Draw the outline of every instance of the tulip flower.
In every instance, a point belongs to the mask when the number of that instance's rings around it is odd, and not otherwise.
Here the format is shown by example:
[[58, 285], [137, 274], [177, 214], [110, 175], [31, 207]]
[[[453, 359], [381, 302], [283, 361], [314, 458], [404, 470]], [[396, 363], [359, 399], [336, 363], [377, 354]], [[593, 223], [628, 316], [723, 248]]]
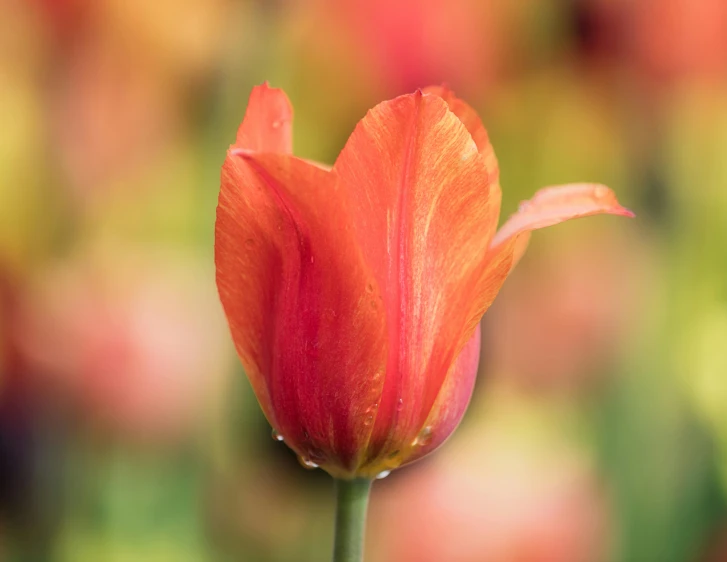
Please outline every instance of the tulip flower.
[[292, 108], [284, 92], [264, 85], [253, 89], [242, 125], [223, 165], [215, 234], [217, 285], [236, 348], [262, 408], [276, 435], [298, 454], [304, 465], [323, 468], [340, 482], [335, 560], [356, 560], [361, 537], [354, 520], [363, 519], [370, 480], [432, 452], [452, 433], [464, 414], [473, 389], [479, 358], [479, 322], [525, 249], [531, 231], [573, 218], [602, 213], [631, 216], [605, 185], [577, 184], [541, 190], [497, 231], [501, 194], [497, 162], [486, 131], [473, 109], [444, 87], [427, 88], [377, 105], [360, 121], [331, 169], [292, 155]]

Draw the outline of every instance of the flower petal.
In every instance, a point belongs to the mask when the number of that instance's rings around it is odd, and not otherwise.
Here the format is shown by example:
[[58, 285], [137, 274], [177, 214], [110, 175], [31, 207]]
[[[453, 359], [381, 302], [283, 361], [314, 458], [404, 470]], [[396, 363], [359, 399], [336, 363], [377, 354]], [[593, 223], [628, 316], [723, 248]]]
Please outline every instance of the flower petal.
[[382, 389], [383, 372], [386, 361], [386, 334], [384, 313], [375, 278], [366, 267], [350, 228], [350, 221], [335, 175], [294, 157], [276, 154], [260, 154], [232, 149], [224, 163], [216, 226], [215, 259], [219, 292], [231, 329], [235, 345], [268, 420], [298, 454], [342, 477], [357, 467], [358, 455], [368, 441], [371, 428], [370, 412]]
[[600, 214], [609, 214], [633, 217], [633, 213], [619, 204], [613, 191], [605, 186], [597, 184], [569, 184], [563, 186], [543, 188], [537, 192], [531, 200], [521, 203], [519, 210], [500, 228], [492, 242], [492, 246], [496, 247], [511, 238], [524, 234], [533, 230], [557, 224], [570, 219]]
[[430, 413], [421, 429], [417, 438], [412, 444], [413, 449], [405, 462], [410, 463], [426, 455], [442, 445], [454, 431], [461, 421], [470, 402], [478, 371], [480, 354], [481, 330], [479, 324], [473, 335], [465, 345], [448, 374]]
[[528, 201], [521, 203], [519, 210], [507, 220], [494, 237], [487, 257], [495, 265], [488, 268], [494, 272], [491, 278], [482, 280], [491, 287], [498, 287], [494, 293], [493, 298], [506, 278], [525, 252], [532, 231], [538, 229], [558, 224], [567, 220], [599, 214], [607, 214], [634, 217], [634, 213], [619, 204], [613, 191], [601, 184], [569, 184], [564, 186], [548, 187], [540, 190]]
[[499, 168], [495, 154], [487, 132], [476, 111], [468, 104], [456, 96], [452, 90], [442, 84], [441, 86], [431, 86], [424, 88], [423, 92], [439, 96], [448, 104], [449, 108], [462, 122], [470, 133], [477, 146], [480, 153], [484, 157], [490, 176], [490, 180], [494, 182], [499, 181]]
[[[465, 320], [480, 298], [472, 293], [470, 283], [475, 271], [481, 271], [499, 212], [499, 199], [490, 195], [492, 187], [485, 161], [468, 131], [440, 97], [417, 92], [377, 105], [357, 126], [334, 166], [334, 172], [340, 175], [350, 201], [356, 234], [367, 262], [372, 268], [382, 292], [387, 315], [389, 352], [384, 389], [379, 406], [368, 459], [374, 464], [376, 457], [393, 448], [392, 443], [410, 442], [426, 420], [445, 377], [459, 353], [475, 329], [475, 324], [467, 326]], [[398, 408], [400, 399], [406, 404]]]
[[283, 89], [271, 88], [267, 82], [253, 88], [249, 100], [245, 116], [241, 125], [238, 130], [234, 147], [253, 151], [292, 154], [292, 121], [293, 111], [289, 100]]
[[494, 204], [497, 200], [498, 210], [501, 203], [502, 193], [499, 181], [500, 172], [498, 162], [487, 132], [477, 112], [468, 104], [456, 96], [447, 86], [428, 86], [423, 91], [440, 97], [447, 103], [449, 108], [460, 120], [466, 127], [476, 144], [480, 153], [484, 159], [489, 174], [490, 188], [490, 196]]

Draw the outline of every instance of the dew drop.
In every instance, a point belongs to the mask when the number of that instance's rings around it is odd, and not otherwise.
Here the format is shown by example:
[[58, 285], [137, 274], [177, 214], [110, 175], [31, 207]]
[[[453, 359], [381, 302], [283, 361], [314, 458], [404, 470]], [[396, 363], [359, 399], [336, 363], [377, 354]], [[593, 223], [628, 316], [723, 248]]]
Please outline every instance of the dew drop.
[[385, 470], [376, 475], [376, 479], [383, 479], [390, 475], [391, 471], [392, 470]]
[[413, 443], [414, 446], [425, 446], [431, 441], [432, 437], [432, 428], [428, 426], [423, 428], [415, 439]]
[[275, 441], [282, 442], [284, 441], [284, 436], [275, 429], [273, 429], [271, 433], [272, 437]]
[[371, 294], [374, 292], [374, 288], [372, 283], [368, 283], [366, 287], [366, 292], [370, 294]]
[[246, 247], [251, 248], [255, 246], [255, 240], [251, 238], [247, 238], [244, 243]]
[[396, 409], [398, 412], [402, 411], [404, 406], [403, 399], [401, 398], [399, 398], [397, 402]]
[[369, 427], [373, 423], [377, 409], [378, 409], [378, 403], [374, 403], [373, 405], [368, 408], [365, 412], [364, 425]]
[[310, 263], [313, 264], [315, 260], [314, 261], [314, 256], [311, 255], [310, 259]]
[[319, 467], [319, 465], [314, 462], [309, 458], [301, 456], [299, 456], [298, 459], [301, 465], [305, 468], [311, 470], [315, 469]]

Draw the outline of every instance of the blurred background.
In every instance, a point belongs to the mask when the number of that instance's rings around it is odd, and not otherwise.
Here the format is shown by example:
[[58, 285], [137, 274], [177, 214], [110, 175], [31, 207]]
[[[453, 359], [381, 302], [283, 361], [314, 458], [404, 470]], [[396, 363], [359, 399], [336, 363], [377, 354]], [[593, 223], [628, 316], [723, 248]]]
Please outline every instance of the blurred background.
[[332, 538], [332, 484], [326, 473], [304, 471], [285, 446], [274, 442], [234, 353], [214, 287], [213, 229], [220, 165], [244, 113], [251, 86], [266, 80], [286, 90], [294, 104], [296, 154], [332, 163], [355, 124], [376, 102], [429, 84], [445, 82], [479, 110], [501, 162], [505, 217], [540, 186], [582, 180], [608, 183], [638, 219], [592, 218], [540, 232], [485, 319], [481, 371], [472, 405], [459, 431], [437, 454], [376, 484], [372, 504], [367, 562], [727, 562], [727, 4], [723, 0], [199, 0], [0, 0], [0, 562], [54, 562], [294, 562], [328, 560]]

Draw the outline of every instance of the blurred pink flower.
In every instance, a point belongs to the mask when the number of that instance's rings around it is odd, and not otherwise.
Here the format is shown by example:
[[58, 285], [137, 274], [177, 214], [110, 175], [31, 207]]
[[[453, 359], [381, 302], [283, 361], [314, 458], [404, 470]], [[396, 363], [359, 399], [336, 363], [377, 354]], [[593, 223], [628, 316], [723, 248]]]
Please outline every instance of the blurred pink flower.
[[329, 18], [334, 29], [345, 29], [349, 38], [358, 45], [359, 52], [378, 76], [388, 94], [404, 93], [429, 84], [446, 82], [455, 89], [470, 92], [476, 87], [490, 83], [500, 70], [503, 53], [507, 51], [503, 43], [510, 36], [501, 24], [503, 3], [494, 1], [460, 0], [308, 0], [313, 9]]
[[[588, 384], [603, 363], [623, 350], [624, 346], [637, 331], [640, 307], [646, 306], [645, 294], [650, 274], [649, 257], [637, 238], [612, 232], [608, 236], [586, 231], [580, 236], [563, 237], [545, 251], [520, 266], [527, 274], [515, 274], [511, 282], [503, 288], [501, 300], [494, 305], [485, 320], [483, 342], [487, 364], [486, 371], [496, 376], [508, 377], [522, 385], [539, 388], [577, 388]], [[491, 324], [498, 329], [486, 329]]]
[[34, 368], [45, 376], [42, 387], [48, 392], [68, 399], [94, 421], [136, 440], [174, 439], [186, 435], [198, 423], [222, 383], [228, 367], [225, 325], [211, 283], [205, 283], [198, 270], [186, 263], [167, 263], [149, 260], [124, 260], [110, 250], [115, 262], [89, 260], [72, 263], [44, 272], [40, 282], [28, 292], [22, 322], [22, 349]]
[[606, 559], [609, 538], [608, 511], [602, 491], [588, 463], [575, 452], [538, 447], [509, 436], [472, 432], [465, 438], [455, 437], [456, 442], [441, 455], [402, 478], [387, 483], [373, 503], [371, 536], [379, 542], [372, 544], [373, 561], [378, 562], [584, 562], [595, 562]]

